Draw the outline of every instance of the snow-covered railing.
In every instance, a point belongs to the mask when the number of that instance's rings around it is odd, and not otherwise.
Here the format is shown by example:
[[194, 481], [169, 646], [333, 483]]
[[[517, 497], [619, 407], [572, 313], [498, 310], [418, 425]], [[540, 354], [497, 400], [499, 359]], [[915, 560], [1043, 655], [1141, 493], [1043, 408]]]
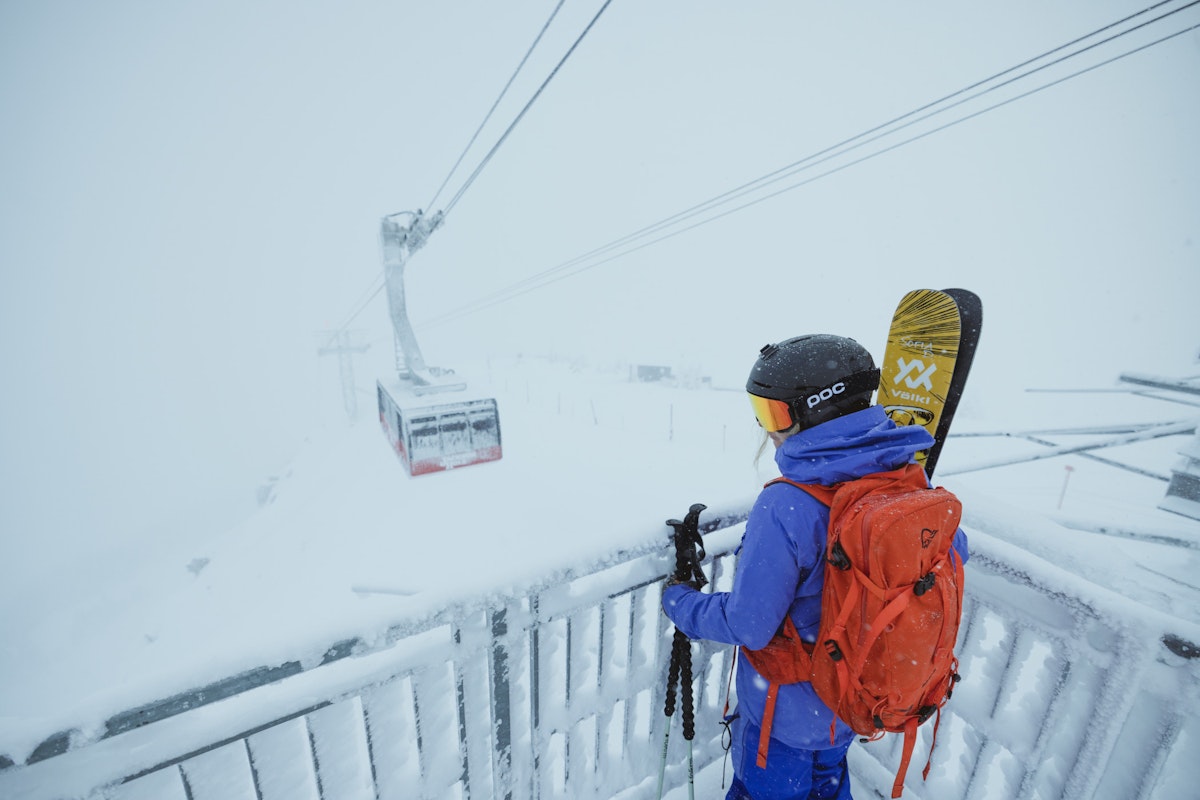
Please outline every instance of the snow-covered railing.
[[[398, 625], [388, 632], [386, 645], [369, 650], [361, 641], [345, 641], [330, 647], [320, 664], [307, 667], [297, 662], [251, 671], [186, 694], [119, 714], [87, 742], [80, 733], [48, 739], [27, 765], [0, 768], [0, 798], [142, 800], [355, 800], [405, 798], [569, 798], [650, 797], [656, 790], [667, 720], [662, 707], [671, 630], [660, 609], [661, 585], [674, 561], [666, 531], [658, 542], [614, 556], [608, 565], [586, 574], [565, 572], [524, 593], [448, 609], [432, 618]], [[697, 718], [716, 721], [723, 706], [731, 649], [696, 644]], [[721, 588], [731, 586], [737, 517], [709, 522], [710, 575]], [[720, 729], [714, 721], [698, 733], [692, 748], [697, 769], [721, 756]], [[677, 711], [674, 721], [666, 781], [677, 785], [685, 774], [686, 755]]]
[[[943, 714], [930, 780], [923, 784], [918, 770], [910, 770], [905, 798], [1110, 798], [1114, 800], [1189, 797], [1200, 783], [1200, 659], [1200, 626], [1137, 605], [979, 529], [968, 528], [971, 546], [963, 624], [957, 648], [963, 680]], [[898, 739], [852, 748], [852, 769], [861, 781], [882, 790], [899, 756]], [[925, 725], [916, 753], [926, 752], [933, 726]]]
[[[256, 671], [120, 715], [89, 741], [51, 743], [32, 764], [0, 769], [0, 797], [141, 800], [390, 800], [394, 798], [651, 798], [655, 793], [665, 731], [663, 696], [670, 629], [659, 608], [661, 581], [672, 564], [665, 533], [661, 541], [614, 557], [607, 566], [586, 574], [564, 573], [524, 593], [450, 609], [432, 618], [398, 625], [375, 650], [359, 642], [339, 642], [318, 665], [292, 664]], [[964, 625], [958, 642], [963, 680], [943, 717], [929, 782], [911, 769], [906, 798], [1185, 798], [1200, 782], [1200, 663], [1196, 649], [1200, 627], [1129, 602], [990, 534], [985, 519], [969, 521], [972, 551]], [[694, 647], [697, 708], [696, 769], [723, 757], [720, 725], [731, 649], [698, 642]], [[897, 736], [851, 750], [857, 797], [887, 796], [899, 756]], [[743, 513], [707, 524], [708, 569], [717, 589], [729, 588]], [[677, 717], [672, 722], [666, 784], [676, 787], [686, 780], [686, 749]], [[925, 725], [917, 754], [925, 752], [932, 726]]]

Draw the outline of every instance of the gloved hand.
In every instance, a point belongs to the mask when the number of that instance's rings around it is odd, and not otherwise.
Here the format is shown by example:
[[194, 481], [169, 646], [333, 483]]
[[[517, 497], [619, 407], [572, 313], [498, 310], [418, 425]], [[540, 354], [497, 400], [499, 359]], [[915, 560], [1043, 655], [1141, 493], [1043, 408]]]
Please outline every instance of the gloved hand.
[[669, 587], [677, 585], [684, 585], [694, 590], [698, 590], [704, 586], [707, 582], [702, 575], [698, 578], [692, 578], [677, 574], [673, 574], [667, 578], [665, 586]]
[[702, 504], [692, 504], [684, 521], [672, 519], [665, 523], [674, 529], [673, 542], [675, 550], [676, 564], [675, 572], [668, 579], [667, 586], [685, 584], [694, 589], [698, 589], [707, 584], [707, 580], [700, 566], [705, 556], [703, 541], [698, 530], [698, 516], [707, 507]]
[[684, 597], [698, 590], [685, 581], [679, 581], [669, 578], [662, 597], [661, 606], [664, 614], [672, 623], [678, 626], [677, 614], [681, 609], [680, 604]]

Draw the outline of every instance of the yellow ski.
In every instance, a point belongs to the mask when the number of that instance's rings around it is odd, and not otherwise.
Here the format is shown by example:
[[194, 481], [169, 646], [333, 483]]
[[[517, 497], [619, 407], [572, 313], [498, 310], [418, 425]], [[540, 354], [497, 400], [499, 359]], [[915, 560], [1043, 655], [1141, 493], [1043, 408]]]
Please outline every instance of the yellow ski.
[[[960, 346], [961, 321], [958, 306], [954, 298], [942, 291], [922, 289], [908, 292], [901, 300], [894, 314], [882, 363], [877, 403], [883, 406], [889, 417], [898, 425], [920, 424], [933, 436], [939, 435], [939, 424], [945, 411]], [[917, 453], [917, 461], [925, 466], [929, 451]]]

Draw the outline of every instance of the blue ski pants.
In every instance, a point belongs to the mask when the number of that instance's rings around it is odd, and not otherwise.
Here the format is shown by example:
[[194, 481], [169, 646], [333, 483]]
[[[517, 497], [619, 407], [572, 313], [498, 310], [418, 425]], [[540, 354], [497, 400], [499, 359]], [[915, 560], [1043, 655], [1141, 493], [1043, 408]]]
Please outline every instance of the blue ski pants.
[[757, 745], [761, 730], [756, 726], [739, 718], [734, 720], [732, 725], [734, 778], [725, 800], [852, 800], [846, 756], [850, 745], [821, 750], [810, 751], [791, 748], [775, 739], [771, 740], [766, 768], [759, 768], [756, 763]]

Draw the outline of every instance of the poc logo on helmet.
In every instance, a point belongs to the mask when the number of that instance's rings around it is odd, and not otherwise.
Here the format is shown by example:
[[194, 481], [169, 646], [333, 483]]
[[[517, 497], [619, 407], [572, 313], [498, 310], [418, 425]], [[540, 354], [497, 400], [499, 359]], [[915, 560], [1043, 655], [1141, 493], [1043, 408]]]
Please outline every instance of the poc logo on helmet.
[[829, 387], [824, 388], [818, 393], [809, 396], [806, 401], [809, 408], [812, 408], [822, 402], [830, 399], [834, 396], [845, 392], [845, 384], [842, 382], [838, 382]]

